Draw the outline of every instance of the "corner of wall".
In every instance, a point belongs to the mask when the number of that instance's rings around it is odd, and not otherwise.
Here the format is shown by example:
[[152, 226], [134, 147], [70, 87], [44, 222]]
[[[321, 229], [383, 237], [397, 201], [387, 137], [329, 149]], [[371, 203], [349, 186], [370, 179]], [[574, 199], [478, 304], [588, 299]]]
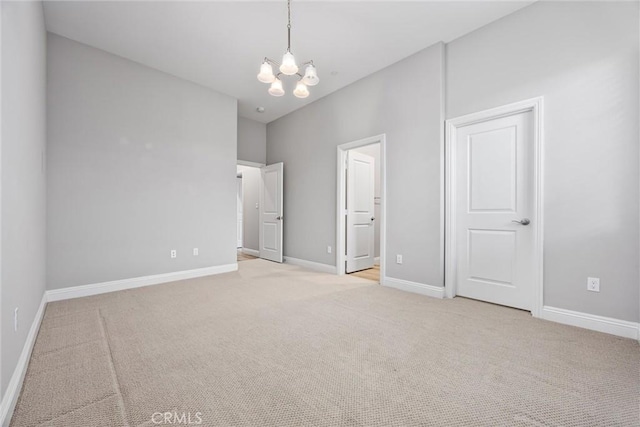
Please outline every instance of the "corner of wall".
[[[0, 335], [0, 392], [5, 402], [11, 398], [10, 386], [16, 373], [20, 371], [21, 349], [29, 347], [30, 333], [27, 325], [36, 323], [39, 307], [45, 287], [45, 244], [46, 176], [42, 166], [43, 154], [46, 148], [46, 32], [42, 2], [2, 2], [0, 9], [0, 41], [2, 45], [2, 56], [0, 60], [0, 89], [2, 93], [2, 104], [12, 106], [1, 111], [0, 154], [1, 166], [0, 197], [2, 240], [2, 255], [0, 259], [0, 293], [2, 324]], [[13, 311], [15, 307], [19, 308], [20, 326], [15, 333], [13, 326]]]
[[245, 161], [266, 164], [267, 162], [267, 125], [263, 123], [250, 119], [244, 117], [238, 116], [237, 121], [237, 159]]

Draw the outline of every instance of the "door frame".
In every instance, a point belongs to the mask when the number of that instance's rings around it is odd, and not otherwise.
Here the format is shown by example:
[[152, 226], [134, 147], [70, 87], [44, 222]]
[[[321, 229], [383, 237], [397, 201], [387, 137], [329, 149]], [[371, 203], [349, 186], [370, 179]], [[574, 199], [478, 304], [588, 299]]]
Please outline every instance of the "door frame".
[[536, 222], [533, 234], [534, 245], [533, 254], [533, 288], [532, 315], [539, 318], [542, 314], [543, 302], [543, 233], [544, 229], [543, 216], [543, 135], [543, 97], [537, 97], [518, 102], [446, 120], [445, 157], [445, 292], [446, 298], [453, 298], [456, 294], [457, 272], [456, 219], [456, 200], [457, 194], [456, 179], [456, 141], [458, 128], [467, 126], [521, 113], [531, 112], [533, 117], [533, 163], [533, 208], [536, 213]]
[[252, 161], [237, 160], [237, 165], [240, 166], [245, 166], [259, 168], [266, 166], [266, 164], [265, 163], [251, 162]]
[[[259, 169], [267, 165], [264, 163], [253, 162], [251, 161], [246, 161], [238, 159], [235, 166], [244, 166], [249, 167]], [[245, 217], [244, 206], [243, 208], [243, 246], [241, 250], [242, 252], [252, 256], [259, 257], [259, 250], [255, 250], [244, 247], [244, 229]], [[243, 200], [244, 198], [244, 188], [245, 182], [243, 176]], [[237, 167], [236, 168], [237, 173]]]
[[345, 188], [346, 182], [345, 164], [347, 159], [347, 152], [353, 149], [377, 143], [380, 143], [380, 195], [381, 199], [380, 210], [380, 284], [384, 283], [385, 276], [386, 244], [386, 182], [386, 133], [342, 144], [337, 146], [337, 187], [336, 192], [337, 196], [336, 203], [336, 271], [337, 275], [344, 275], [346, 258], [345, 250], [346, 244], [346, 222], [345, 215], [346, 205], [345, 200], [346, 192]]

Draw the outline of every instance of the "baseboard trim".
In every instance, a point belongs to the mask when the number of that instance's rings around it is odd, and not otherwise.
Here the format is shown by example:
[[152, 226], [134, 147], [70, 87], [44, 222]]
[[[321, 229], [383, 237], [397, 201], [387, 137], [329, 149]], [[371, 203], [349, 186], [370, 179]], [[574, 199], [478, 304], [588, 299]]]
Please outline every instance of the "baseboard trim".
[[332, 274], [336, 274], [336, 267], [331, 265], [324, 264], [296, 258], [286, 256], [284, 259], [285, 263], [302, 267], [312, 270]]
[[22, 387], [33, 348], [43, 317], [47, 301], [47, 296], [44, 292], [41, 302], [31, 326], [21, 353], [0, 405], [0, 426], [4, 427], [9, 425]]
[[546, 320], [587, 329], [610, 334], [622, 337], [640, 340], [640, 324], [638, 323], [574, 311], [548, 306], [544, 306], [540, 318]]
[[389, 277], [384, 277], [381, 281], [382, 285], [398, 289], [405, 291], [419, 294], [441, 299], [444, 298], [444, 287], [440, 287], [406, 280]]
[[52, 290], [46, 291], [47, 301], [51, 302], [95, 295], [111, 292], [148, 286], [182, 280], [237, 271], [238, 267], [237, 263], [231, 264], [160, 274], [112, 281]]
[[380, 265], [380, 257], [375, 257], [374, 260], [374, 265]]
[[243, 247], [241, 250], [242, 253], [253, 256], [258, 257], [260, 257], [260, 254], [258, 250], [255, 250]]

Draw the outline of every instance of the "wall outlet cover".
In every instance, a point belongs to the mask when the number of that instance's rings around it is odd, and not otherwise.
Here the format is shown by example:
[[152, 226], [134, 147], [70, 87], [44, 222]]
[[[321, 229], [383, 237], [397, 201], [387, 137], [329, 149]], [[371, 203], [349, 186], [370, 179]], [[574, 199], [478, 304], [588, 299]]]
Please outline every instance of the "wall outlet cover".
[[599, 278], [588, 277], [587, 282], [587, 290], [590, 291], [595, 292], [599, 292], [600, 290], [600, 285]]

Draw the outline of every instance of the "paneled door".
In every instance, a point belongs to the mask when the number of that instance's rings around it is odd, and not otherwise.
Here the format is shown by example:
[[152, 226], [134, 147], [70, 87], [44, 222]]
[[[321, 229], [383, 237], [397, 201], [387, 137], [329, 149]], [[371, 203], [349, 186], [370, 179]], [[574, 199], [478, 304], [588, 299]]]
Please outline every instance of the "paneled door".
[[347, 199], [346, 206], [347, 210], [346, 231], [347, 235], [346, 242], [346, 272], [349, 273], [373, 267], [375, 259], [375, 230], [374, 225], [375, 169], [374, 158], [370, 156], [354, 151], [347, 151]]
[[278, 163], [267, 166], [261, 168], [260, 208], [259, 219], [259, 254], [261, 258], [281, 263], [283, 262], [283, 163]]
[[456, 215], [457, 273], [457, 295], [527, 310], [531, 310], [533, 303], [534, 266], [533, 262], [534, 236], [531, 224], [535, 224], [533, 180], [533, 163], [534, 157], [532, 112], [528, 111], [464, 126], [457, 129], [455, 144]]

